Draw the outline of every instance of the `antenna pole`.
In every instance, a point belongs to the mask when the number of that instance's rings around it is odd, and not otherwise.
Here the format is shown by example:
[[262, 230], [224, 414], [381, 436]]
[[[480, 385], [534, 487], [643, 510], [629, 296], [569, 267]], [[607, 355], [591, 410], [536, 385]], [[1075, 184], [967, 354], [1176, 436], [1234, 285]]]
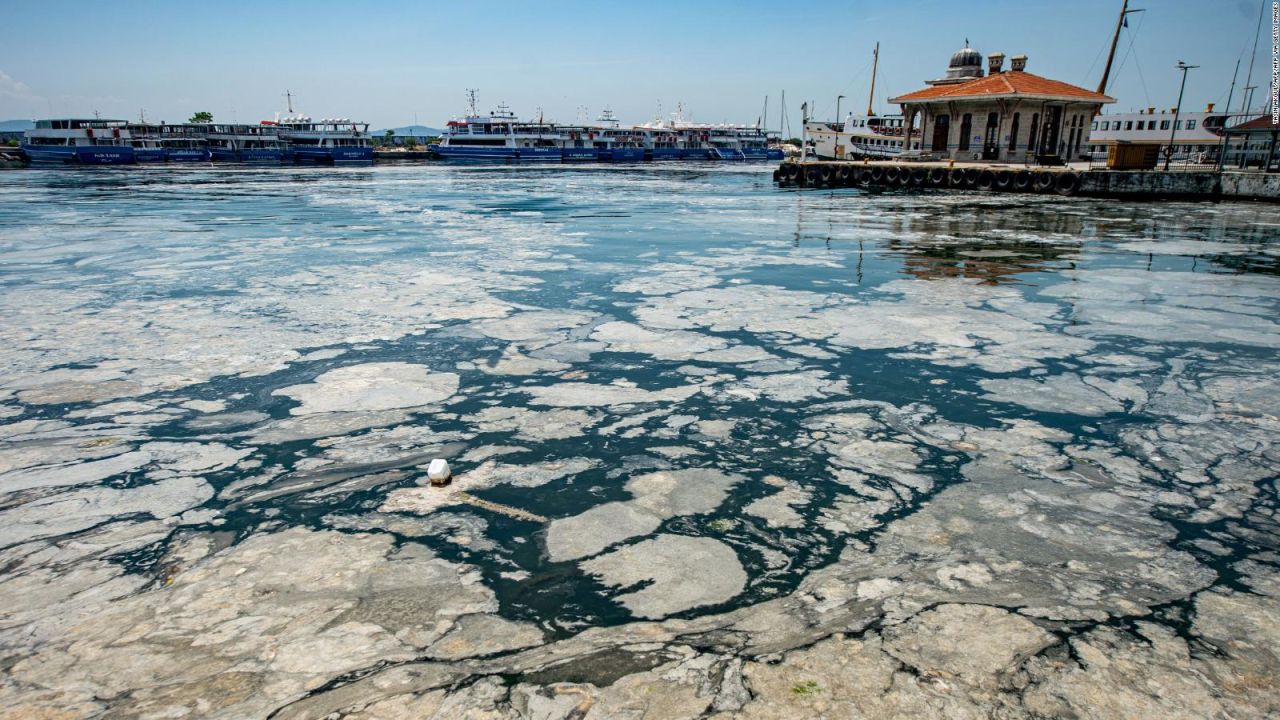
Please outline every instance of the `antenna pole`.
[[879, 43], [877, 42], [873, 54], [873, 70], [871, 80], [871, 87], [868, 100], [867, 113], [867, 117], [874, 117], [875, 113], [873, 107], [876, 79], [878, 64], [878, 55]]
[[1136, 9], [1132, 10], [1128, 9], [1128, 0], [1124, 0], [1121, 12], [1119, 16], [1111, 44], [1107, 60], [1102, 77], [1097, 90], [1098, 94], [1105, 94], [1115, 55], [1117, 50], [1119, 37], [1122, 29], [1125, 25], [1125, 20], [1128, 14], [1145, 11], [1142, 9]]
[[293, 114], [294, 110], [293, 109], [291, 92], [287, 90], [286, 93], [287, 103], [287, 107], [289, 114]]
[[1224, 116], [1222, 128], [1222, 139], [1219, 146], [1218, 171], [1221, 171], [1224, 166], [1225, 160], [1225, 155], [1228, 149], [1228, 125], [1230, 121], [1230, 109], [1237, 80], [1240, 61], [1238, 57], [1226, 105], [1226, 113]]
[[1254, 64], [1257, 55], [1258, 41], [1260, 34], [1267, 4], [1266, 0], [1262, 0], [1260, 10], [1260, 14], [1248, 71], [1246, 76], [1245, 89], [1245, 101], [1241, 108], [1241, 113], [1247, 113], [1249, 110], [1249, 103], [1252, 94], [1248, 92], [1250, 86]]

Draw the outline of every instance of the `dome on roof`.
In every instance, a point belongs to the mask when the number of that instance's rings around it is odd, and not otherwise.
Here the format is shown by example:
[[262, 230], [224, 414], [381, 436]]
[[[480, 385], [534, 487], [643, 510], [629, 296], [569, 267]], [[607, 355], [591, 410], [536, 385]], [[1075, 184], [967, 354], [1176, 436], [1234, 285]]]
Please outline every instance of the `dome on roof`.
[[983, 67], [983, 55], [978, 51], [968, 46], [966, 41], [966, 46], [953, 54], [950, 61], [948, 69], [943, 79], [945, 81], [962, 81], [984, 77]]
[[982, 54], [973, 48], [966, 46], [953, 54], [950, 61], [949, 68], [974, 67], [981, 67], [983, 59]]

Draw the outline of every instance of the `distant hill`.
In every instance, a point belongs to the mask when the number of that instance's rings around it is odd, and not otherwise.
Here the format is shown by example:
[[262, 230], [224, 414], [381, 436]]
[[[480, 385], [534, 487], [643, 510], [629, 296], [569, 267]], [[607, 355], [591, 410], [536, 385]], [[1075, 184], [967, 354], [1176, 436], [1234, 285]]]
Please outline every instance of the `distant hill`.
[[30, 120], [5, 120], [0, 122], [0, 132], [21, 132], [34, 128], [34, 123]]
[[[398, 136], [412, 136], [416, 137], [427, 136], [440, 136], [444, 131], [440, 129], [426, 126], [416, 125], [410, 125], [396, 128], [389, 128]], [[371, 135], [378, 137], [384, 136], [388, 129], [372, 130]]]

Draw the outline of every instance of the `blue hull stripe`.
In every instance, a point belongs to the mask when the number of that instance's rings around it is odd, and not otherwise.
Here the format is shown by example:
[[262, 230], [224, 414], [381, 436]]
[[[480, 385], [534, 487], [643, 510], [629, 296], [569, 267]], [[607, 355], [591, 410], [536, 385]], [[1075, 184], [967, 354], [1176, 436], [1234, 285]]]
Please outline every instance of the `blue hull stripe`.
[[130, 164], [136, 163], [133, 147], [100, 145], [95, 146], [53, 147], [22, 144], [22, 149], [32, 163], [107, 165]]

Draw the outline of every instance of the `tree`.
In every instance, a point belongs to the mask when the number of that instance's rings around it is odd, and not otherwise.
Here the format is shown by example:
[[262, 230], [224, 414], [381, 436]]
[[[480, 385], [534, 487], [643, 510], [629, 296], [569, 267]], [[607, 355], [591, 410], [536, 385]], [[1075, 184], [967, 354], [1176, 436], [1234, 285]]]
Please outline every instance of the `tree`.
[[213, 113], [206, 111], [199, 111], [194, 113], [188, 122], [194, 124], [211, 123], [213, 120]]

